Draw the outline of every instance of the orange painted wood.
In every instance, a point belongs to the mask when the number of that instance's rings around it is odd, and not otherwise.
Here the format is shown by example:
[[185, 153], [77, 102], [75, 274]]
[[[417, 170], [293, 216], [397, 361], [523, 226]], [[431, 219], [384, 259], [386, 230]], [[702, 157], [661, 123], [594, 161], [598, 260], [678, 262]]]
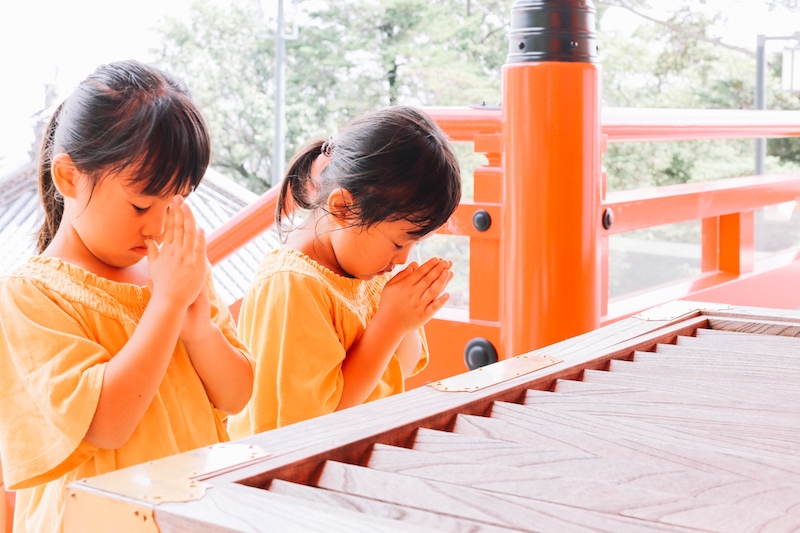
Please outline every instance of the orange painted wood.
[[719, 268], [719, 217], [706, 217], [701, 219], [701, 271], [704, 273], [717, 271]]
[[615, 213], [614, 223], [608, 231], [612, 234], [623, 233], [658, 226], [748, 211], [768, 205], [794, 200], [800, 197], [800, 173], [732, 178], [708, 182], [683, 184], [623, 191], [609, 192], [600, 208], [610, 207]]

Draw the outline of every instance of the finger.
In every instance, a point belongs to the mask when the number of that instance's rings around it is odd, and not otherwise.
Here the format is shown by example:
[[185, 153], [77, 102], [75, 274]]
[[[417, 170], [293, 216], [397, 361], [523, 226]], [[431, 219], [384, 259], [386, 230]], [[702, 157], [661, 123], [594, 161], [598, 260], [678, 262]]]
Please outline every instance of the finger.
[[444, 293], [438, 298], [429, 304], [426, 308], [426, 314], [430, 314], [427, 316], [433, 317], [433, 315], [441, 309], [450, 298], [450, 293]]
[[426, 276], [442, 262], [441, 258], [433, 257], [427, 261], [417, 268], [414, 272], [414, 283], [418, 282]]
[[184, 217], [183, 222], [184, 233], [183, 240], [184, 249], [188, 252], [194, 252], [196, 242], [198, 229], [192, 210], [187, 203], [183, 202], [180, 207], [183, 217]]
[[453, 277], [453, 273], [448, 270], [444, 270], [437, 279], [433, 281], [425, 292], [424, 295], [431, 300], [437, 297], [444, 289]]
[[415, 271], [417, 267], [416, 263], [411, 263], [402, 270], [393, 276], [389, 282], [390, 283], [397, 283], [404, 279], [408, 278]]
[[423, 285], [430, 286], [437, 281], [444, 272], [450, 272], [449, 268], [451, 263], [449, 261], [441, 260], [435, 266], [425, 273], [421, 281]]
[[169, 245], [173, 243], [174, 241], [175, 213], [174, 215], [175, 207], [174, 202], [167, 206], [166, 220], [165, 223], [164, 236], [162, 244]]
[[202, 228], [197, 228], [197, 236], [194, 243], [194, 254], [196, 258], [204, 264], [207, 256], [205, 233]]
[[184, 241], [185, 223], [185, 218], [182, 206], [182, 202], [183, 198], [179, 195], [175, 195], [173, 198], [173, 204], [172, 204], [174, 215], [173, 242], [178, 246], [182, 246]]

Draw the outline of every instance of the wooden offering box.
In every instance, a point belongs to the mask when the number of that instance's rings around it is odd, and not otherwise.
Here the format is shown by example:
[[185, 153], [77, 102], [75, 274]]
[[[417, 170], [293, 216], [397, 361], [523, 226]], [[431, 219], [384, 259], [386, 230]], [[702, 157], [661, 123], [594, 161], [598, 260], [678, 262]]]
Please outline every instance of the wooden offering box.
[[534, 352], [387, 399], [220, 446], [195, 451], [74, 483], [67, 489], [67, 533], [102, 531], [190, 532], [318, 531], [323, 532], [445, 531], [449, 532], [574, 531], [640, 532], [645, 531], [793, 531], [800, 528], [800, 337], [800, 311], [747, 308], [692, 302], [676, 302]]

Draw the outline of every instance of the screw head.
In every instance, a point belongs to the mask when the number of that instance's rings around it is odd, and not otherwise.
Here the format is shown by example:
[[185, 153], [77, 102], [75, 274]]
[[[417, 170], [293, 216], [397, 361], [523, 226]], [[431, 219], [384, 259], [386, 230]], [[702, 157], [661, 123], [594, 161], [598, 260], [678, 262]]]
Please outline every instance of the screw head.
[[465, 363], [469, 370], [473, 370], [494, 363], [498, 361], [497, 351], [490, 341], [484, 338], [478, 337], [469, 341], [464, 350], [464, 357]]
[[610, 208], [606, 208], [603, 213], [602, 218], [602, 224], [604, 229], [607, 230], [611, 227], [614, 221], [614, 216], [613, 212]]
[[491, 217], [487, 211], [482, 209], [475, 212], [472, 219], [474, 227], [481, 232], [487, 231], [491, 225]]

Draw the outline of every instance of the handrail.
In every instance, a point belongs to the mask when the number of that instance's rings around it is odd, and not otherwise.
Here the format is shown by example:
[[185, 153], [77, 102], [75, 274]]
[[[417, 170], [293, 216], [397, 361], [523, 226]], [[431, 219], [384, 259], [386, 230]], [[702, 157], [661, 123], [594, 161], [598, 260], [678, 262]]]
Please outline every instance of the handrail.
[[677, 109], [620, 108], [602, 108], [602, 133], [607, 136], [607, 141], [612, 143], [627, 142], [643, 142], [718, 139], [800, 136], [800, 111], [770, 110]]
[[606, 199], [601, 206], [612, 208], [614, 215], [614, 222], [610, 228], [602, 231], [607, 234], [618, 234], [663, 225], [672, 224], [755, 209], [800, 198], [800, 173], [743, 177], [700, 183], [690, 183], [607, 193]]
[[[640, 108], [602, 108], [601, 130], [610, 143], [675, 141], [688, 140], [800, 136], [800, 111], [767, 110], [680, 109], [664, 108], [660, 109]], [[500, 133], [502, 128], [502, 111], [498, 109], [475, 107], [429, 107], [424, 109], [454, 141], [472, 141], [476, 135]]]
[[271, 188], [254, 202], [250, 204], [209, 235], [207, 241], [207, 256], [213, 266], [225, 259], [269, 228], [275, 223], [274, 215], [280, 188], [276, 186]]

